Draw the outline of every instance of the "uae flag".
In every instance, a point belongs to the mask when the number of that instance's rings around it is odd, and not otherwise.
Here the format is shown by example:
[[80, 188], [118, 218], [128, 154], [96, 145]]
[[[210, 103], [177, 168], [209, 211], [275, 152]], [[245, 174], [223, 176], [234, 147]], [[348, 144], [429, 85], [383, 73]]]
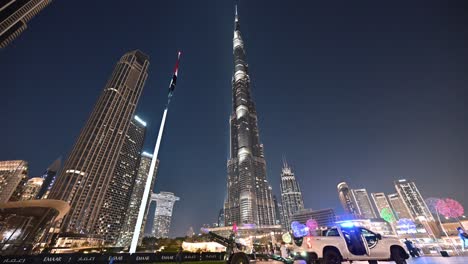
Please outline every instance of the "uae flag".
[[171, 98], [172, 98], [176, 85], [177, 78], [178, 72], [179, 64], [181, 53], [179, 50], [178, 55], [178, 56], [174, 70], [173, 76], [171, 81], [170, 83], [168, 97], [168, 103], [169, 103]]

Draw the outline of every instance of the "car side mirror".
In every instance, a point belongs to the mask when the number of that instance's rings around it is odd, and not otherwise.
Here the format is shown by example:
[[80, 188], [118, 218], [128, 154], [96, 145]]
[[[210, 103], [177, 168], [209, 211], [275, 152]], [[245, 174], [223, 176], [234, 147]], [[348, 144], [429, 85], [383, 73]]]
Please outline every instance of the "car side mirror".
[[381, 234], [376, 234], [376, 238], [379, 240], [382, 240], [382, 238]]

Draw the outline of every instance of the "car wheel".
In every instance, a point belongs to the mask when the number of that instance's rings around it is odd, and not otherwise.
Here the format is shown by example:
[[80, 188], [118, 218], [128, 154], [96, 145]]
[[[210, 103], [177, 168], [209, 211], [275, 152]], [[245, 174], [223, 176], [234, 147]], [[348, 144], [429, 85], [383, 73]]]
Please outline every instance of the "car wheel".
[[402, 249], [398, 248], [392, 248], [391, 251], [391, 257], [393, 261], [397, 264], [407, 264], [405, 257], [405, 255]]
[[234, 254], [231, 259], [230, 264], [249, 264], [249, 259], [245, 253], [239, 252]]
[[342, 258], [340, 254], [337, 250], [336, 250], [329, 249], [324, 252], [323, 258], [321, 262], [321, 264], [339, 264], [342, 262]]

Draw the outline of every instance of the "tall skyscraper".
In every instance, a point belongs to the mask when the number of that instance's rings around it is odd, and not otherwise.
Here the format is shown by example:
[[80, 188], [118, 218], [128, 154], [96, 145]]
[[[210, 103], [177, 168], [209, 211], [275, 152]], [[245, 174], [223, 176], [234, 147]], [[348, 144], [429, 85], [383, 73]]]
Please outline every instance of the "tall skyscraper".
[[8, 161], [0, 161], [0, 203], [11, 201], [17, 201], [21, 200], [21, 196], [23, 192], [26, 183], [28, 179], [28, 165], [26, 161], [20, 160], [10, 160]]
[[131, 121], [124, 140], [114, 172], [114, 176], [109, 184], [108, 189], [104, 197], [105, 202], [100, 212], [100, 219], [96, 233], [101, 236], [107, 241], [111, 243], [115, 243], [120, 235], [125, 221], [132, 192], [137, 175], [146, 131], [146, 123], [137, 116]]
[[289, 230], [290, 229], [291, 217], [298, 211], [304, 209], [304, 205], [303, 198], [299, 185], [291, 168], [286, 162], [284, 162], [281, 175], [281, 180], [280, 184], [283, 215], [284, 226]]
[[421, 219], [421, 217], [428, 221], [435, 221], [429, 209], [414, 182], [403, 179], [395, 182], [395, 187], [400, 197], [407, 208], [409, 212], [413, 219]]
[[273, 201], [275, 206], [276, 220], [276, 225], [280, 225], [284, 227], [285, 227], [284, 222], [283, 206], [282, 206], [281, 202], [277, 199], [275, 195], [273, 195]]
[[[150, 168], [150, 166], [153, 155], [144, 151], [141, 155], [137, 176], [134, 183], [128, 208], [120, 236], [117, 245], [124, 247], [130, 246], [138, 215], [140, 206], [144, 191], [145, 184]], [[159, 162], [157, 162], [155, 171], [152, 180], [153, 182], [152, 186], [154, 186], [154, 182], [156, 178], [158, 165]], [[145, 215], [146, 219], [147, 217], [148, 208]], [[144, 228], [142, 228], [143, 233]]]
[[369, 196], [366, 190], [367, 189], [352, 189], [351, 191], [353, 198], [355, 202], [356, 208], [359, 216], [367, 219], [376, 218], [376, 215], [373, 207], [372, 206]]
[[21, 195], [21, 200], [31, 200], [36, 199], [36, 197], [43, 184], [44, 180], [43, 178], [39, 177], [33, 177], [28, 180], [25, 185], [23, 189], [23, 191]]
[[408, 209], [401, 198], [398, 193], [396, 193], [388, 195], [388, 199], [396, 215], [397, 219], [401, 219], [404, 218], [408, 219], [412, 219], [412, 217], [408, 210]]
[[233, 112], [230, 117], [230, 158], [227, 163], [227, 196], [224, 207], [226, 225], [240, 224], [256, 224], [257, 226], [272, 225], [276, 223], [274, 206], [271, 186], [269, 186], [266, 175], [266, 162], [264, 156], [264, 151], [263, 144], [260, 143], [255, 105], [251, 97], [250, 80], [243, 41], [241, 36], [239, 18], [236, 10], [233, 44], [234, 66], [235, 64], [234, 74], [232, 80], [233, 108]]
[[38, 13], [49, 4], [50, 4], [51, 0], [4, 0], [0, 2], [0, 48], [4, 48], [24, 31], [27, 27], [26, 23], [34, 17]]
[[[67, 232], [102, 236], [107, 243], [114, 243], [118, 233], [118, 229], [124, 221], [123, 216], [126, 212], [125, 201], [128, 201], [134, 179], [125, 172], [132, 167], [122, 168], [122, 161], [132, 155], [133, 150], [122, 147], [126, 141], [133, 140], [133, 132], [128, 128], [137, 124], [132, 121], [135, 110], [147, 76], [147, 69], [149, 65], [149, 57], [138, 50], [125, 53], [118, 62], [95, 107], [79, 136], [55, 183], [50, 192], [49, 198], [67, 201], [72, 207], [61, 223], [61, 232]], [[139, 158], [139, 152], [133, 152], [133, 158]], [[137, 142], [133, 143], [136, 149]], [[105, 226], [111, 223], [111, 227]]]
[[342, 182], [337, 185], [337, 187], [338, 195], [343, 208], [347, 214], [357, 215], [358, 213], [351, 191], [348, 186], [346, 182]]
[[156, 201], [156, 208], [154, 217], [153, 236], [160, 238], [167, 238], [169, 233], [172, 217], [172, 213], [175, 202], [180, 200], [180, 198], [175, 196], [172, 192], [161, 192], [157, 194], [153, 193], [150, 199]]
[[42, 176], [43, 180], [44, 178], [41, 188], [37, 194], [36, 199], [47, 198], [49, 192], [55, 181], [56, 176], [61, 166], [61, 158], [58, 158], [50, 165]]
[[382, 212], [385, 212], [385, 210], [389, 213], [390, 213], [393, 218], [393, 219], [397, 219], [389, 202], [388, 202], [387, 198], [384, 193], [372, 193], [371, 195], [376, 206], [378, 211], [378, 215], [381, 216], [382, 216]]

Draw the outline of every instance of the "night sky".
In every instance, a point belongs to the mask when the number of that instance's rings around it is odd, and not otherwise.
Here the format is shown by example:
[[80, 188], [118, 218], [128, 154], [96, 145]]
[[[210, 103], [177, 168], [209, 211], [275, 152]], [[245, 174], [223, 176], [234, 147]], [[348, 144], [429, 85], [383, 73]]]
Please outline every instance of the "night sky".
[[[367, 188], [369, 192], [394, 192], [393, 181], [402, 178], [415, 180], [424, 197], [452, 197], [468, 208], [467, 184], [468, 132], [467, 90], [468, 81], [468, 6], [465, 1], [243, 1], [239, 8], [241, 28], [246, 47], [252, 81], [252, 89], [259, 117], [260, 137], [265, 147], [269, 181], [278, 195], [282, 154], [293, 167], [303, 192], [306, 206], [313, 209], [334, 208], [341, 214], [336, 188], [337, 183], [344, 180], [353, 188]], [[183, 235], [192, 224], [195, 228], [215, 222], [226, 193], [226, 163], [229, 151], [229, 117], [231, 110], [231, 78], [233, 70], [232, 48], [234, 1], [221, 0], [185, 1], [69, 1], [55, 1], [30, 22], [27, 30], [8, 47], [0, 51], [1, 102], [0, 107], [0, 160], [23, 159], [29, 161], [31, 177], [40, 175], [57, 156], [66, 157], [120, 57], [129, 50], [140, 49], [150, 56], [149, 75], [136, 113], [149, 123], [145, 149], [151, 153], [156, 138], [177, 51], [183, 51], [177, 87], [170, 109], [160, 152], [161, 163], [156, 185], [156, 191], [170, 191], [182, 198], [175, 206], [172, 235]]]

